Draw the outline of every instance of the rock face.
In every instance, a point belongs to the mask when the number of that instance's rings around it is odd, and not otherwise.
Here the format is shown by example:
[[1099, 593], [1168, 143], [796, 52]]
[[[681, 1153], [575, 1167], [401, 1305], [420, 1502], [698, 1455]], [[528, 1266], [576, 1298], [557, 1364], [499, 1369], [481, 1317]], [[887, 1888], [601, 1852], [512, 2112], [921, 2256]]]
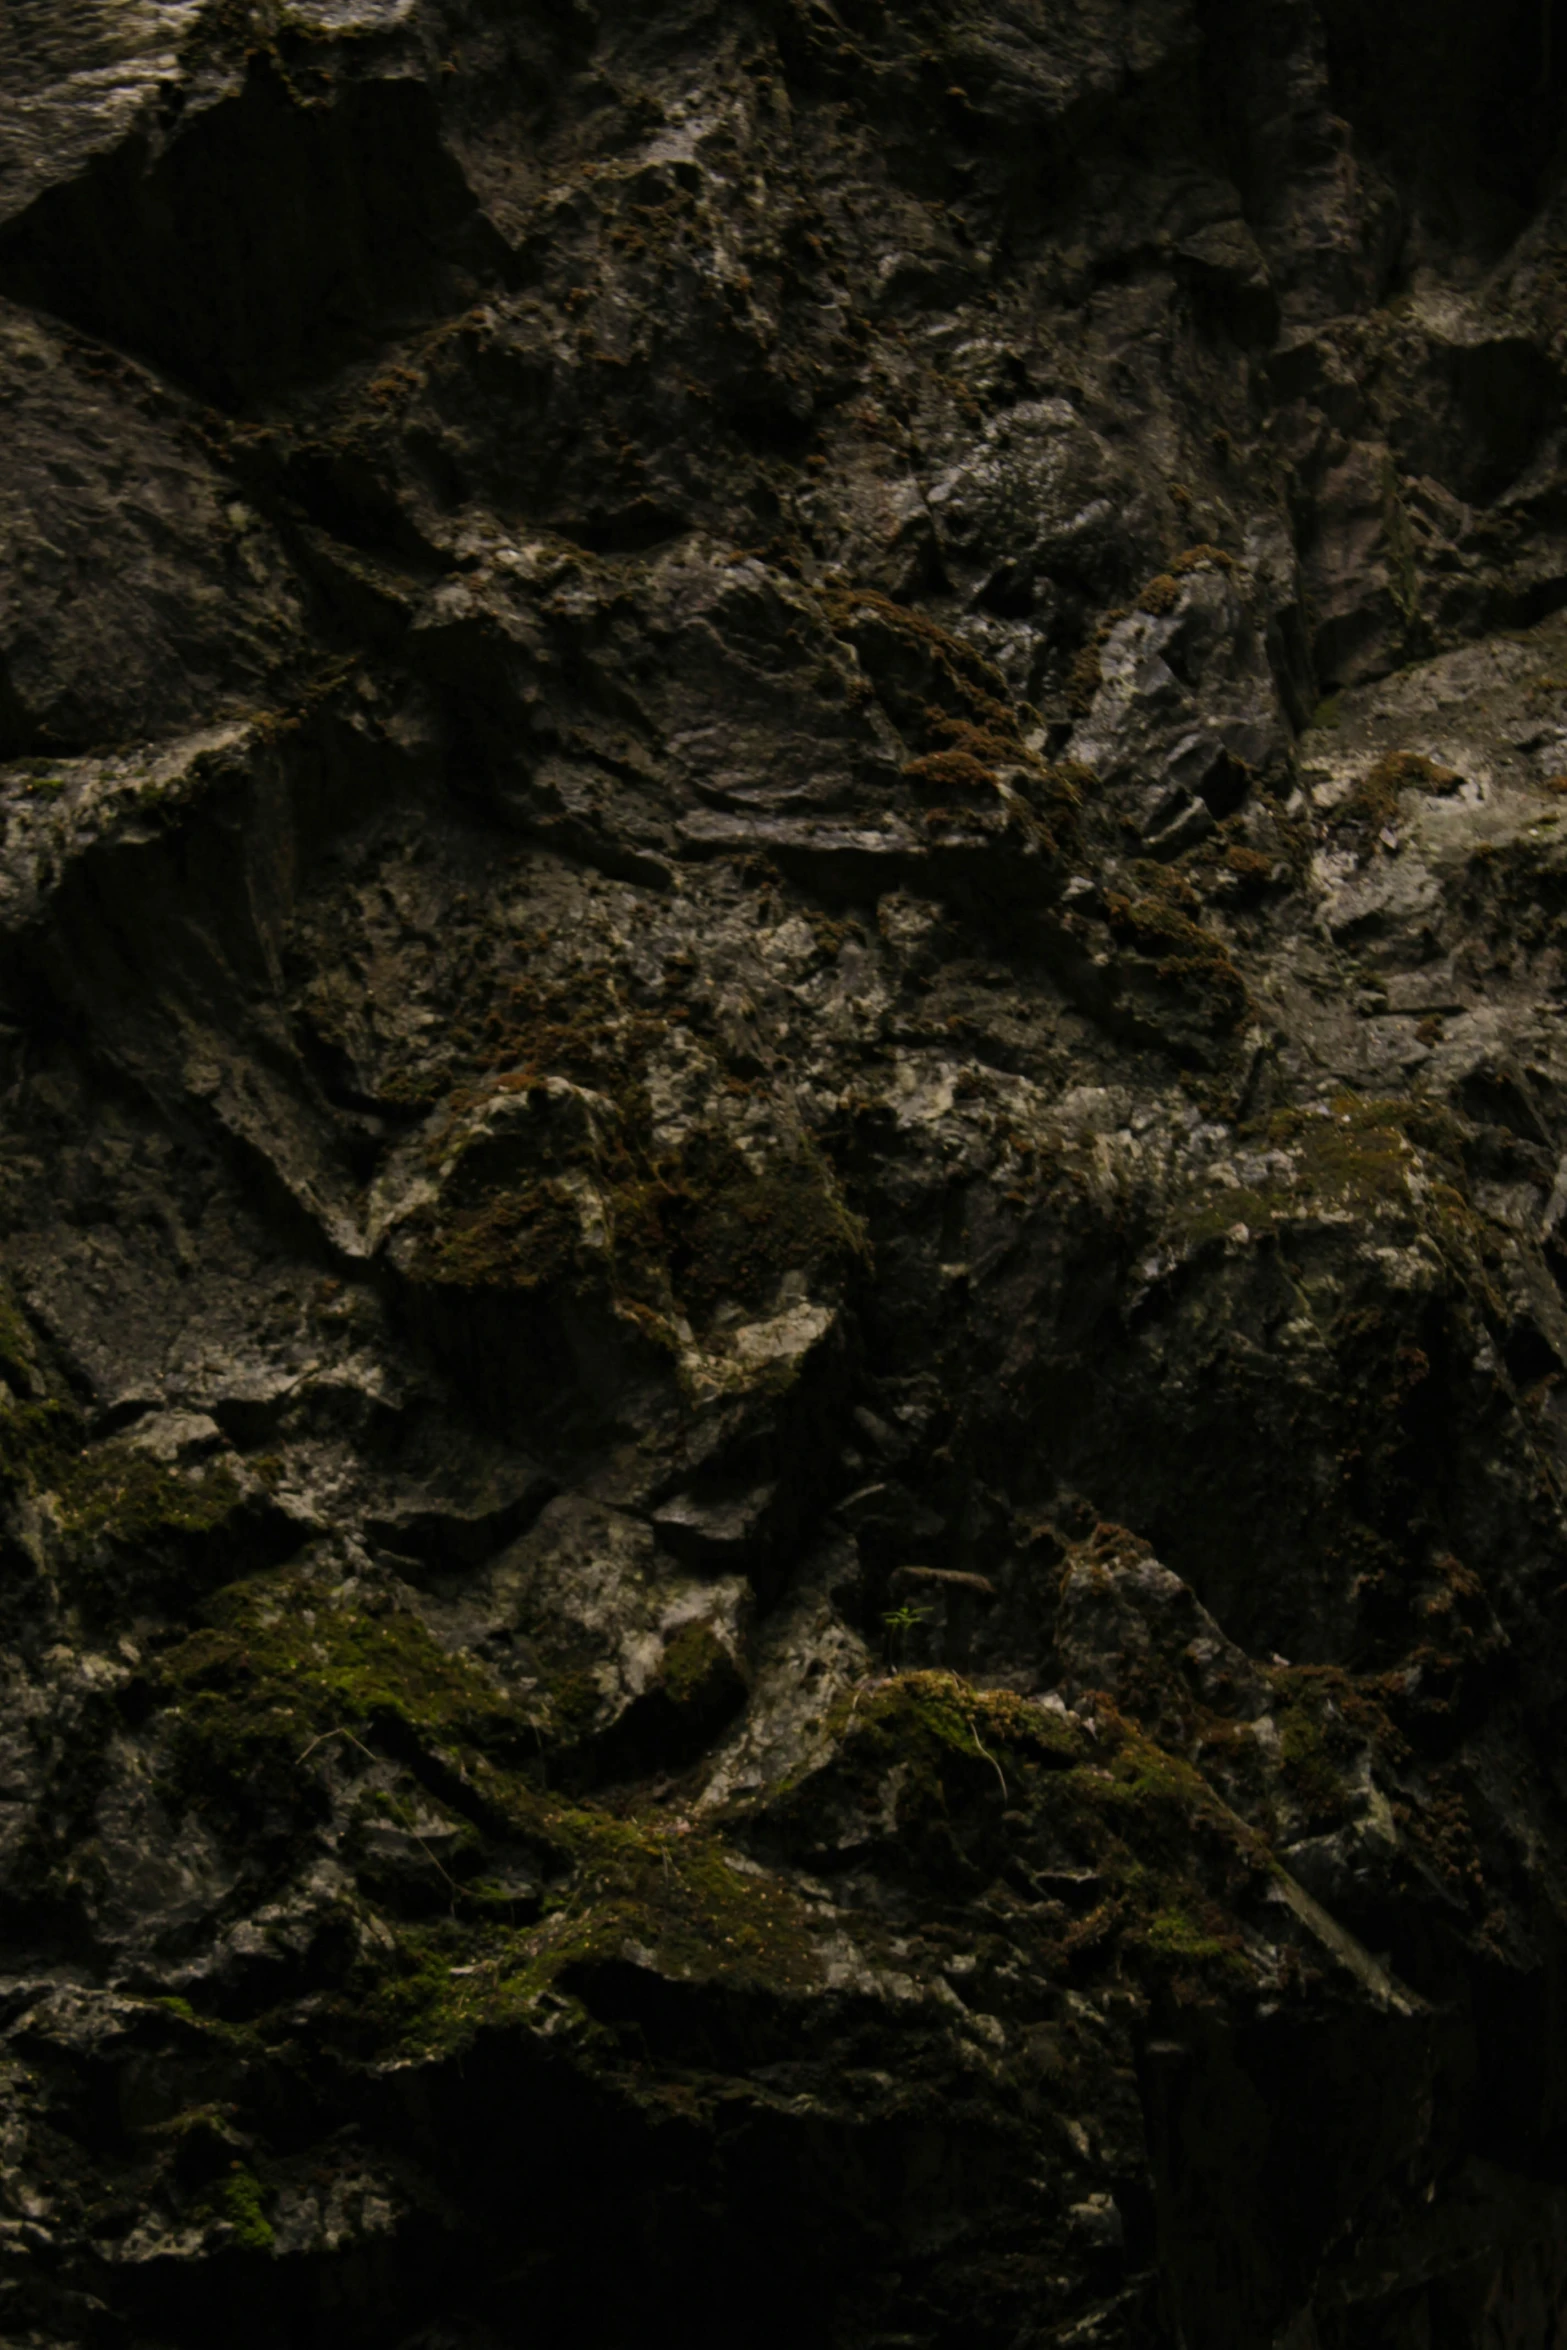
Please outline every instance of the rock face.
[[4, 0], [0, 49], [0, 2339], [35, 2350], [475, 2350], [747, 2341], [770, 2350], [1544, 2350], [1567, 2329], [1567, 966], [1567, 9], [1562, 0], [596, 0]]

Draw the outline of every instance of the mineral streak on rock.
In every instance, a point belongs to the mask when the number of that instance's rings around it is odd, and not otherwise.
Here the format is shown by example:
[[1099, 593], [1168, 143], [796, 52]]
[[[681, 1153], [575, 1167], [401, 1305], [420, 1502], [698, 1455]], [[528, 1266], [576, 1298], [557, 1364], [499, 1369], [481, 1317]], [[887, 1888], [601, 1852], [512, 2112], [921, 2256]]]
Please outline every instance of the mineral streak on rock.
[[1567, 1043], [1567, 213], [1564, 0], [134, 0], [3, 0], [0, 82], [0, 2342], [24, 2350], [623, 2350], [660, 2339], [716, 2350], [1544, 2350], [1567, 2332]]

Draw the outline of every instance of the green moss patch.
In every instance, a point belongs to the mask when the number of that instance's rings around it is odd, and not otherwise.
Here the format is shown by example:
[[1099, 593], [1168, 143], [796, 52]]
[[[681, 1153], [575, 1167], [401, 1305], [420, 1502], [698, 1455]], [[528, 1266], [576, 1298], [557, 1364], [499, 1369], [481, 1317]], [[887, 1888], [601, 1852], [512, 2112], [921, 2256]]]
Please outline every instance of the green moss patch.
[[[1267, 1844], [1229, 1809], [1192, 1764], [1158, 1746], [1105, 1700], [1095, 1702], [1095, 1726], [1009, 1691], [980, 1689], [949, 1672], [901, 1673], [851, 1699], [834, 1716], [838, 1745], [830, 1760], [783, 1787], [765, 1809], [770, 1826], [821, 1866], [812, 1844], [820, 1822], [841, 1843], [845, 1804], [854, 1806], [887, 1867], [919, 1884], [924, 1899], [941, 1887], [971, 1900], [992, 1880], [992, 1898], [1011, 1899], [1002, 1888], [1021, 1885], [1056, 1912], [1057, 1923], [1030, 1929], [1045, 1936], [1045, 1970], [1071, 1980], [1087, 1969], [1155, 1981], [1255, 1975], [1235, 1905], [1259, 1900], [1270, 1882]], [[1072, 1915], [1052, 1895], [1061, 1882], [1093, 1887], [1089, 1906]]]
[[1082, 1731], [1067, 1717], [1009, 1691], [977, 1688], [951, 1672], [922, 1670], [896, 1675], [857, 1703], [851, 1698], [841, 1711], [844, 1727], [871, 1752], [895, 1751], [906, 1758], [917, 1746], [986, 1761], [997, 1746], [1047, 1764], [1064, 1764], [1083, 1752]]
[[220, 1465], [193, 1476], [183, 1475], [145, 1453], [126, 1446], [108, 1446], [83, 1456], [62, 1470], [56, 1488], [66, 1529], [89, 1536], [104, 1535], [128, 1544], [150, 1543], [165, 1535], [206, 1534], [221, 1526], [242, 1506], [244, 1496], [232, 1472]]
[[226, 1554], [254, 1546], [266, 1518], [233, 1471], [222, 1462], [191, 1471], [179, 1469], [130, 1443], [84, 1446], [84, 1425], [73, 1408], [51, 1399], [0, 1407], [0, 1487], [52, 1502], [50, 1546], [74, 1598], [96, 1618], [190, 1596], [193, 1582], [210, 1582], [213, 1560], [223, 1558], [222, 1572], [232, 1573], [239, 1559]]
[[[380, 1915], [353, 1968], [349, 1994], [331, 2010], [331, 2036], [366, 2059], [434, 2052], [460, 2044], [482, 2026], [530, 2018], [539, 2000], [578, 1970], [641, 1951], [663, 1972], [785, 1996], [818, 1980], [805, 1912], [788, 1885], [731, 1849], [719, 1833], [554, 1795], [542, 1781], [535, 1725], [474, 1663], [443, 1651], [411, 1613], [359, 1610], [294, 1572], [259, 1578], [220, 1596], [207, 1626], [164, 1656], [155, 1687], [166, 1711], [170, 1799], [208, 1812], [222, 1831], [248, 1844], [325, 1811], [327, 1757], [346, 1761], [350, 1782], [374, 1762], [413, 1774], [405, 1788], [350, 1790], [351, 1822], [383, 1819], [415, 1835], [433, 1808], [463, 1825], [460, 1837], [443, 1836], [439, 1865], [449, 1917], [409, 1926]], [[543, 1882], [539, 1923], [518, 1927], [514, 1898], [488, 1885], [494, 1851], [530, 1852]], [[714, 1672], [712, 1633], [699, 1624], [671, 1643], [666, 1668], [690, 1703], [700, 1701]], [[381, 1888], [375, 1864], [362, 1873], [359, 1901], [373, 1904]]]
[[772, 2000], [795, 1998], [818, 1988], [822, 1977], [807, 1909], [788, 1883], [727, 1848], [719, 1835], [563, 1806], [553, 1815], [563, 1848], [572, 1848], [574, 1864], [552, 1890], [543, 1920], [524, 1930], [449, 1919], [399, 1930], [385, 1953], [362, 1967], [351, 1996], [333, 2013], [330, 2029], [362, 2058], [377, 2061], [439, 2058], [485, 2031], [518, 2027], [597, 2035], [592, 2006], [596, 1976], [606, 1967], [648, 1968], [666, 1979]]
[[1147, 1924], [1131, 1930], [1129, 1937], [1160, 1970], [1215, 1972], [1245, 1983], [1254, 1973], [1248, 1960], [1244, 1941], [1218, 1907], [1207, 1904], [1199, 1915], [1174, 1907], [1157, 1910]]
[[50, 1399], [0, 1409], [0, 1478], [13, 1490], [41, 1491], [57, 1489], [69, 1476], [81, 1453], [82, 1425], [76, 1413]]
[[21, 1398], [35, 1401], [42, 1398], [45, 1385], [40, 1368], [36, 1342], [28, 1322], [11, 1297], [0, 1288], [0, 1377]]
[[717, 1688], [728, 1690], [736, 1671], [729, 1651], [705, 1621], [695, 1621], [680, 1628], [666, 1644], [660, 1667], [660, 1685], [676, 1706], [704, 1706]]
[[232, 2228], [236, 2245], [243, 2251], [256, 2254], [269, 2253], [274, 2247], [275, 2233], [267, 2214], [267, 2197], [260, 2181], [251, 2170], [241, 2164], [235, 2164], [228, 2174], [210, 2190], [207, 2198], [208, 2208]]
[[1341, 1719], [1325, 1718], [1323, 1706], [1297, 1702], [1285, 1708], [1278, 1717], [1281, 1776], [1284, 1788], [1301, 1814], [1308, 1833], [1337, 1828], [1348, 1815], [1352, 1804], [1352, 1789], [1347, 1776], [1360, 1747]]
[[394, 1750], [428, 1756], [470, 1741], [505, 1755], [522, 1747], [528, 1726], [477, 1667], [440, 1649], [417, 1617], [400, 1611], [372, 1614], [340, 1603], [300, 1574], [280, 1574], [232, 1587], [213, 1604], [210, 1624], [165, 1654], [158, 1667], [157, 1690], [172, 1712], [172, 1768], [185, 1799], [247, 1819], [278, 1807], [290, 1815], [311, 1804], [315, 1786], [306, 1768], [313, 1742], [338, 1734], [387, 1739]]
[[0, 1477], [12, 1485], [55, 1496], [60, 1521], [67, 1534], [108, 1538], [131, 1545], [152, 1543], [165, 1534], [205, 1534], [222, 1525], [243, 1504], [244, 1494], [232, 1471], [220, 1464], [188, 1475], [140, 1448], [120, 1442], [89, 1448], [82, 1443], [83, 1423], [71, 1408], [51, 1399], [0, 1409]]
[[1395, 1221], [1433, 1235], [1445, 1248], [1467, 1252], [1481, 1239], [1464, 1172], [1462, 1129], [1440, 1105], [1404, 1098], [1364, 1098], [1343, 1093], [1319, 1109], [1289, 1109], [1244, 1136], [1244, 1149], [1286, 1154], [1291, 1168], [1270, 1172], [1265, 1183], [1208, 1188], [1178, 1223], [1179, 1238], [1190, 1249], [1243, 1225], [1253, 1238], [1325, 1217], [1351, 1217], [1365, 1223]]

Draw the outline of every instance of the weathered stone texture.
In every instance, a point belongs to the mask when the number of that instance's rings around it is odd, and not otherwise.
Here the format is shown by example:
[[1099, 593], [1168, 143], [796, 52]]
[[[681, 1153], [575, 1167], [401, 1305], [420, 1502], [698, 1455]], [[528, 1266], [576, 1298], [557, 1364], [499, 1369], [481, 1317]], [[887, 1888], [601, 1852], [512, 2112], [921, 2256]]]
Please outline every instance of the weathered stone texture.
[[1567, 586], [1566, 7], [1343, 0], [2, 0], [0, 67], [0, 2341], [38, 2350], [479, 2350], [745, 2341], [774, 2350], [1545, 2350], [1567, 2328], [1567, 1642]]

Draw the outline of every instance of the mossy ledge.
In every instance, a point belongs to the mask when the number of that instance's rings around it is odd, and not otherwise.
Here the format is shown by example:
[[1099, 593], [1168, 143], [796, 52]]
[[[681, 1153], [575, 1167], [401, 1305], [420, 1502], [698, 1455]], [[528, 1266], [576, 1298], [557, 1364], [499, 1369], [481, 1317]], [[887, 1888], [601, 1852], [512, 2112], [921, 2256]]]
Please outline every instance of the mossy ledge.
[[[358, 1958], [324, 2013], [332, 2039], [362, 2062], [449, 2050], [484, 2024], [527, 2023], [542, 1997], [581, 1969], [640, 1948], [659, 1969], [685, 1980], [720, 1978], [744, 1991], [787, 1998], [820, 1979], [804, 1908], [793, 1890], [730, 1844], [722, 1830], [635, 1806], [617, 1809], [552, 1793], [541, 1722], [471, 1659], [444, 1651], [410, 1610], [361, 1606], [295, 1571], [247, 1582], [211, 1602], [208, 1626], [165, 1654], [156, 1677], [169, 1802], [196, 1811], [217, 1834], [261, 1850], [292, 1825], [361, 1813], [364, 1784], [400, 1783], [462, 1824], [465, 1835], [439, 1862], [446, 1920], [426, 1924], [379, 1916], [365, 1890], [350, 1900]], [[523, 1851], [538, 1892], [522, 1899], [493, 1882], [497, 1864]], [[676, 1668], [711, 1666], [699, 1626]], [[378, 1797], [377, 1816], [403, 1817], [397, 1801]]]

